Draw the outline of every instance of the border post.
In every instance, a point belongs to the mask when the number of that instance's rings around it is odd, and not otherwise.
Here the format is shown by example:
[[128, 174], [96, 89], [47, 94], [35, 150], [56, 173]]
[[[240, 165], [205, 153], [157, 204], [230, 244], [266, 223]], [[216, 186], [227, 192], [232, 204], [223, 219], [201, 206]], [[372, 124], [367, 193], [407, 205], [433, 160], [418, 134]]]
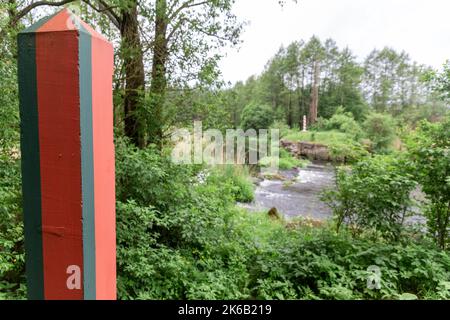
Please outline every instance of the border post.
[[29, 299], [111, 300], [116, 298], [115, 180], [112, 92], [113, 47], [107, 40], [67, 9], [63, 9], [55, 14], [45, 18], [21, 32], [18, 37], [18, 68], [21, 126], [21, 150], [27, 286]]

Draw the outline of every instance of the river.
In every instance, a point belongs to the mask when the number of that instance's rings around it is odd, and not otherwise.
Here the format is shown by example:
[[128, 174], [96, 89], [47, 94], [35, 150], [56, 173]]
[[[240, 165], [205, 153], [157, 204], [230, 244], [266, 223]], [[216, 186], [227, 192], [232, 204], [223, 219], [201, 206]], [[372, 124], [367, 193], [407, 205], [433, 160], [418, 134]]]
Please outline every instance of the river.
[[324, 220], [331, 217], [331, 211], [320, 199], [320, 195], [321, 191], [334, 186], [334, 167], [328, 164], [318, 163], [313, 163], [304, 168], [289, 170], [279, 170], [283, 180], [273, 180], [263, 179], [258, 181], [255, 192], [255, 198], [253, 203], [239, 205], [251, 211], [267, 211], [274, 207], [288, 219], [300, 216], [307, 217], [317, 220]]

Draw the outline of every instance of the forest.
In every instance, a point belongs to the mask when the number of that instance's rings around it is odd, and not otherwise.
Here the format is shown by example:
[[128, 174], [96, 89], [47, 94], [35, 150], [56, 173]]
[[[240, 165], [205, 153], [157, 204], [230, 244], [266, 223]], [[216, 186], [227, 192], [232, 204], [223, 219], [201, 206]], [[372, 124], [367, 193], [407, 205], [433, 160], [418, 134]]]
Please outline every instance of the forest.
[[[234, 0], [107, 0], [57, 1], [6, 0], [0, 5], [0, 299], [26, 299], [26, 287], [20, 144], [20, 123], [17, 66], [17, 36], [20, 31], [45, 16], [67, 7], [107, 38], [114, 46], [113, 102], [116, 173], [117, 287], [118, 300], [192, 299], [329, 300], [387, 299], [402, 300], [448, 300], [450, 294], [450, 59], [437, 69], [413, 60], [408, 53], [388, 47], [376, 48], [362, 60], [348, 47], [339, 47], [335, 40], [312, 37], [295, 41], [279, 48], [261, 71], [245, 80], [230, 84], [222, 78], [219, 66], [225, 48], [240, 46], [245, 24], [233, 11]], [[195, 121], [202, 121], [203, 130], [215, 129], [224, 133], [229, 129], [277, 129], [280, 133], [279, 173], [268, 175], [261, 173], [271, 157], [260, 158], [256, 165], [177, 164], [172, 161], [173, 135], [180, 127], [193, 131]], [[278, 202], [289, 202], [293, 196], [311, 200], [311, 204], [293, 201], [285, 209], [269, 197], [261, 198], [274, 184], [285, 197]], [[324, 171], [330, 181], [313, 192], [304, 183], [323, 177]], [[374, 266], [382, 272], [375, 287], [371, 286]]]

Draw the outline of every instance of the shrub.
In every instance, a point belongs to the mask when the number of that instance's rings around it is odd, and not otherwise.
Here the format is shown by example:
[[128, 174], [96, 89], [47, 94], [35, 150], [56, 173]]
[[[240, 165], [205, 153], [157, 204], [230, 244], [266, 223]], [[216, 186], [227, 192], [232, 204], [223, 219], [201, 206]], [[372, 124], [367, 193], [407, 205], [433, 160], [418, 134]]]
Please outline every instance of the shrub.
[[14, 59], [10, 60], [12, 52], [2, 50], [3, 55], [0, 61], [0, 77], [2, 81], [0, 88], [0, 299], [24, 299], [26, 295], [25, 276], [25, 263], [21, 187], [21, 182], [19, 133], [19, 112], [17, 94], [16, 64]]
[[0, 181], [3, 181], [0, 185], [0, 283], [0, 299], [21, 299], [25, 298], [26, 289], [25, 286], [25, 267], [23, 215], [22, 213], [20, 179], [20, 162], [0, 152]]
[[241, 119], [241, 125], [244, 130], [253, 129], [257, 131], [261, 129], [268, 129], [272, 124], [274, 120], [274, 116], [273, 111], [271, 107], [266, 105], [253, 104], [249, 104], [243, 109]]
[[233, 196], [236, 201], [241, 202], [249, 202], [253, 201], [254, 197], [254, 186], [250, 178], [249, 172], [247, 167], [241, 166], [227, 165], [218, 167], [213, 171], [213, 175], [209, 177], [208, 182], [229, 184], [231, 187], [231, 191]]
[[334, 115], [328, 120], [325, 120], [322, 125], [325, 130], [336, 130], [345, 133], [349, 136], [356, 140], [360, 139], [363, 134], [362, 130], [359, 124], [355, 120], [353, 116], [350, 112], [345, 112], [344, 107], [338, 107]]
[[[450, 257], [432, 245], [424, 243], [407, 242], [403, 243], [387, 243], [362, 236], [355, 238], [351, 237], [346, 230], [336, 233], [326, 226], [319, 228], [302, 227], [289, 231], [273, 228], [267, 228], [265, 241], [258, 240], [258, 252], [251, 261], [250, 285], [254, 287], [251, 298], [280, 299], [399, 299], [405, 293], [413, 294], [421, 298], [433, 299], [439, 297], [448, 297], [450, 293], [446, 288], [450, 275], [448, 271], [450, 264]], [[367, 269], [371, 266], [378, 266], [382, 273], [380, 290], [368, 289], [367, 283], [370, 273]]]
[[[116, 145], [118, 190], [117, 213], [117, 244], [118, 298], [123, 299], [355, 299], [400, 299], [415, 296], [421, 299], [449, 299], [450, 259], [447, 253], [422, 240], [415, 240], [393, 243], [371, 238], [364, 234], [353, 238], [344, 227], [338, 234], [327, 225], [317, 228], [301, 226], [287, 228], [284, 222], [271, 220], [266, 213], [249, 213], [235, 207], [235, 176], [246, 177], [246, 172], [240, 169], [216, 168], [199, 180], [198, 175], [205, 168], [173, 165], [168, 157], [151, 149], [139, 150], [119, 138]], [[4, 219], [0, 222], [2, 254], [0, 258], [0, 298], [15, 298], [24, 296], [23, 275], [23, 251], [20, 247], [21, 225], [14, 216], [21, 210], [15, 192], [7, 193], [3, 190], [18, 190], [18, 175], [10, 176], [0, 171], [12, 185], [0, 186], [0, 196], [9, 209], [0, 211]], [[376, 264], [383, 271], [380, 290], [367, 289], [368, 267]], [[10, 165], [11, 174], [19, 168]], [[19, 253], [17, 261], [12, 260]]]
[[406, 166], [399, 160], [393, 157], [383, 156], [377, 156], [357, 163], [351, 170], [344, 168], [337, 169], [336, 184], [336, 189], [324, 192], [323, 200], [331, 207], [337, 223], [338, 231], [341, 224], [345, 222], [354, 227], [359, 231], [373, 229], [380, 233], [382, 237], [392, 240], [398, 240], [402, 231], [403, 224], [411, 206], [410, 193], [415, 186], [412, 176], [406, 172]]
[[428, 204], [425, 213], [428, 219], [429, 232], [441, 247], [445, 248], [449, 242], [450, 222], [450, 116], [446, 116], [448, 117], [441, 123], [432, 124], [427, 122], [422, 122], [417, 131], [410, 136], [408, 143], [408, 147], [409, 157], [411, 161], [411, 171], [415, 178], [420, 184], [428, 200]]
[[[236, 194], [243, 194], [236, 187], [235, 173], [218, 171], [208, 175], [204, 181], [199, 181], [198, 174], [203, 169], [189, 168], [173, 165], [169, 158], [151, 149], [139, 150], [128, 144], [126, 140], [119, 139], [116, 144], [117, 162], [118, 201], [117, 205], [118, 263], [118, 291], [120, 299], [233, 299], [242, 298], [241, 290], [233, 289], [233, 286], [243, 288], [237, 284], [245, 274], [235, 268], [240, 268], [239, 260], [236, 260], [236, 267], [225, 267], [233, 264], [232, 252], [224, 248], [221, 243], [231, 244], [222, 239], [227, 236], [226, 225], [233, 208]], [[236, 249], [234, 256], [238, 258]]]
[[334, 161], [338, 161], [351, 164], [357, 162], [365, 157], [369, 154], [366, 148], [360, 143], [352, 139], [347, 138], [342, 140], [332, 141], [328, 144], [331, 156]]
[[390, 115], [377, 113], [371, 113], [367, 118], [364, 123], [364, 129], [368, 138], [371, 140], [374, 152], [385, 153], [389, 151], [395, 138], [395, 121]]
[[290, 129], [288, 125], [281, 121], [275, 121], [270, 127], [270, 129], [278, 129], [279, 131], [279, 136], [280, 138], [284, 138], [287, 134], [289, 134]]

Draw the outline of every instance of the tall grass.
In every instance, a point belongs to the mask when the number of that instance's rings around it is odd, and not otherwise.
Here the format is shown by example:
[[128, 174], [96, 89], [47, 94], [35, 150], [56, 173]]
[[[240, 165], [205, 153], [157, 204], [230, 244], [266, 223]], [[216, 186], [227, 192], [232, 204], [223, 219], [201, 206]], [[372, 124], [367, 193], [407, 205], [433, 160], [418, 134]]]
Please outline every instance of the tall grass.
[[325, 145], [329, 145], [334, 143], [344, 142], [352, 138], [347, 134], [333, 130], [331, 131], [307, 131], [309, 132], [293, 131], [293, 130], [285, 136], [284, 139], [290, 141], [294, 141], [313, 142], [320, 143]]

